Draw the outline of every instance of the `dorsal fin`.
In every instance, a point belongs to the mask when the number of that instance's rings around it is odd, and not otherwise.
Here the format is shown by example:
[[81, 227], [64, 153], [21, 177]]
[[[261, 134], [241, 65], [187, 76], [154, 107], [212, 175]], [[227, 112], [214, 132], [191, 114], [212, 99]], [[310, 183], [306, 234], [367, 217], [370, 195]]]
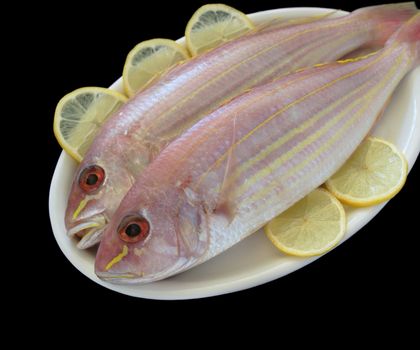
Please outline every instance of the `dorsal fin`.
[[268, 21], [255, 26], [256, 27], [252, 30], [243, 35], [248, 35], [257, 32], [261, 32], [284, 28], [292, 26], [305, 24], [318, 21], [329, 17], [338, 12], [338, 10], [333, 10], [323, 14], [311, 16], [294, 18], [290, 19], [286, 19], [281, 16], [276, 17]]

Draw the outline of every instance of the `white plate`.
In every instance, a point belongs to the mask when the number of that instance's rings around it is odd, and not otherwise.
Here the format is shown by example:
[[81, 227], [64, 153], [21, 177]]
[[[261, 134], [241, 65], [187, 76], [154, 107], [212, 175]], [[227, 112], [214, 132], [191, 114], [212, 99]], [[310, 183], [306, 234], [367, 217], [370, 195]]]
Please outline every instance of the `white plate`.
[[[219, 256], [193, 269], [168, 279], [142, 286], [114, 285], [100, 280], [94, 273], [95, 250], [78, 250], [75, 241], [67, 236], [64, 224], [64, 216], [68, 194], [77, 164], [63, 151], [57, 163], [51, 185], [49, 203], [50, 217], [55, 238], [64, 254], [77, 269], [97, 283], [117, 292], [137, 297], [157, 299], [187, 299], [204, 297], [228, 293], [256, 286], [283, 276], [305, 266], [317, 258], [300, 258], [283, 255], [276, 250], [262, 232], [257, 232]], [[404, 79], [397, 89], [384, 115], [372, 133], [396, 144], [405, 155], [411, 169], [420, 151], [420, 68], [417, 68]], [[349, 238], [367, 223], [382, 209], [385, 204], [363, 209], [348, 209], [348, 228], [345, 239]], [[279, 15], [290, 18], [320, 14], [329, 10], [318, 8], [292, 8], [260, 12], [250, 15], [256, 24]], [[122, 90], [122, 83], [120, 79], [111, 86], [117, 90]], [[346, 12], [340, 11], [336, 15], [342, 15]], [[179, 42], [185, 42], [181, 38]]]

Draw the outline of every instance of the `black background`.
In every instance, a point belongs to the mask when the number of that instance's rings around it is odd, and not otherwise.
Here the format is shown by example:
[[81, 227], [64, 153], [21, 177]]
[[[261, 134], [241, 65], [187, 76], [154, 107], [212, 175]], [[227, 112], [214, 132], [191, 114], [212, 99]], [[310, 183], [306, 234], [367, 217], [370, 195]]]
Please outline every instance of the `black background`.
[[[264, 323], [268, 314], [285, 321], [297, 316], [311, 322], [321, 315], [357, 316], [359, 320], [382, 315], [386, 318], [392, 312], [413, 312], [414, 304], [418, 305], [418, 290], [415, 283], [418, 278], [416, 259], [418, 248], [413, 241], [419, 231], [417, 218], [419, 210], [415, 202], [419, 195], [419, 165], [415, 166], [401, 192], [368, 224], [349, 240], [322, 258], [306, 267], [280, 279], [255, 288], [227, 295], [198, 300], [165, 302], [140, 299], [122, 295], [99, 286], [83, 275], [64, 257], [54, 239], [48, 216], [48, 195], [51, 178], [61, 150], [54, 138], [52, 128], [55, 105], [62, 96], [76, 88], [84, 86], [108, 86], [120, 77], [126, 54], [137, 42], [156, 37], [176, 39], [182, 36], [186, 23], [195, 10], [207, 1], [151, 1], [147, 3], [118, 1], [107, 5], [102, 2], [62, 3], [45, 6], [38, 4], [33, 9], [35, 15], [28, 27], [26, 41], [35, 60], [30, 72], [32, 80], [42, 82], [44, 88], [35, 88], [36, 104], [38, 123], [42, 121], [42, 141], [44, 145], [42, 175], [35, 187], [42, 192], [34, 206], [39, 210], [36, 233], [31, 248], [37, 259], [28, 261], [25, 278], [30, 277], [35, 282], [24, 298], [34, 298], [34, 302], [44, 310], [53, 310], [65, 318], [72, 316], [81, 317], [77, 322], [83, 328], [88, 326], [94, 318], [107, 317], [111, 311], [134, 310], [139, 316], [182, 315], [191, 313], [199, 317], [218, 314], [221, 318], [235, 314], [248, 315], [257, 312], [250, 323]], [[282, 7], [311, 6], [338, 8], [349, 10], [382, 2], [368, 1], [347, 3], [340, 1], [230, 1], [226, 3], [246, 13]]]

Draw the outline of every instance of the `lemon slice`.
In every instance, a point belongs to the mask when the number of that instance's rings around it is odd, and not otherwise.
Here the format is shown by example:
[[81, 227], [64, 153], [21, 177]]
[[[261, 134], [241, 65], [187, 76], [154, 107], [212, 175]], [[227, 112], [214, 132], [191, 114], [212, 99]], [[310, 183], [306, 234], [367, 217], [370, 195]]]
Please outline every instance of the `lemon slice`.
[[237, 37], [255, 27], [252, 21], [243, 13], [231, 7], [221, 4], [211, 4], [203, 6], [197, 10], [189, 21], [187, 25], [185, 34], [187, 46], [192, 55], [196, 55], [215, 47], [225, 42]]
[[147, 84], [155, 75], [164, 71], [179, 62], [189, 58], [188, 52], [185, 48], [174, 41], [167, 39], [152, 39], [140, 43], [133, 48], [127, 56], [123, 71], [123, 82], [126, 93], [131, 97], [141, 88]]
[[125, 96], [115, 91], [98, 87], [86, 87], [75, 90], [64, 96], [59, 102], [56, 108], [54, 119], [54, 133], [59, 143], [64, 150], [77, 161], [80, 162], [88, 149], [101, 125], [110, 115], [121, 107], [127, 100]]
[[288, 254], [303, 257], [318, 255], [322, 254], [331, 249], [343, 238], [346, 227], [346, 222], [345, 213], [342, 204], [333, 196], [328, 191], [319, 188], [314, 191], [268, 223], [264, 228], [266, 235], [279, 250]]
[[377, 138], [369, 137], [362, 143], [341, 169], [326, 182], [326, 187], [343, 203], [358, 207], [363, 207], [377, 204], [390, 199], [398, 193], [405, 183], [408, 171], [408, 166], [405, 158], [402, 153], [398, 151], [394, 145], [388, 142]]

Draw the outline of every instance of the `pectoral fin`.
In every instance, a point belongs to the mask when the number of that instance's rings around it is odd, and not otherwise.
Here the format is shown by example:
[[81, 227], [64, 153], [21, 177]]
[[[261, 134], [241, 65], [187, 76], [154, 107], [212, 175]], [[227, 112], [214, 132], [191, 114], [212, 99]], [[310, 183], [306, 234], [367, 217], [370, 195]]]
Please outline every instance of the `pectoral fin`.
[[226, 158], [224, 175], [222, 180], [216, 205], [213, 211], [214, 214], [224, 216], [228, 221], [230, 225], [235, 216], [237, 211], [235, 198], [236, 184], [233, 177], [237, 164], [237, 158], [235, 154], [236, 146], [236, 115], [232, 120], [232, 135], [229, 149]]

